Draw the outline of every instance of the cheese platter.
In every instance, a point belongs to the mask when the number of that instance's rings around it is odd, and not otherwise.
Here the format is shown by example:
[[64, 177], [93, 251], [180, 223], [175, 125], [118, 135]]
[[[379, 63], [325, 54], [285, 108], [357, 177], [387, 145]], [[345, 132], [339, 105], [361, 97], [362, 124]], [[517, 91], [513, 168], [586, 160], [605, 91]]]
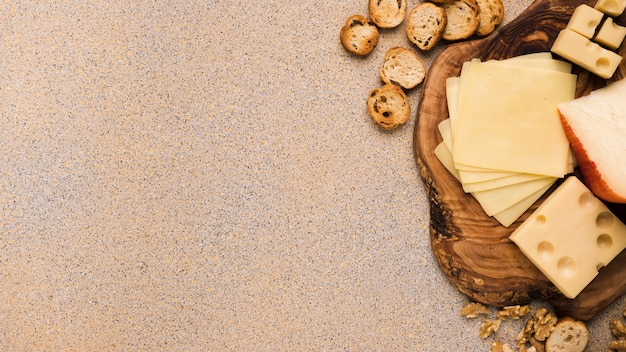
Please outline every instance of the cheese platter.
[[[595, 1], [581, 0], [537, 0], [516, 18], [486, 38], [452, 44], [435, 59], [424, 82], [413, 138], [413, 146], [418, 169], [427, 189], [430, 205], [430, 238], [434, 255], [440, 267], [452, 284], [473, 301], [498, 307], [528, 303], [536, 298], [549, 301], [558, 314], [581, 320], [589, 320], [626, 292], [626, 250], [600, 270], [598, 276], [574, 299], [566, 298], [508, 237], [542, 202], [560, 183], [554, 185], [518, 219], [507, 228], [492, 217], [488, 216], [473, 196], [465, 192], [458, 180], [448, 171], [435, 154], [435, 150], [442, 141], [438, 125], [449, 116], [446, 95], [446, 78], [460, 75], [463, 63], [473, 59], [486, 60], [501, 60], [532, 53], [549, 52], [560, 31], [565, 28], [576, 7], [582, 4], [594, 5]], [[580, 97], [626, 76], [626, 63], [622, 62], [611, 79], [603, 79], [575, 65], [571, 73], [577, 74], [576, 96]], [[621, 221], [626, 221], [626, 204], [606, 204]], [[622, 56], [626, 55], [626, 49], [623, 45], [615, 50]], [[625, 24], [626, 15], [615, 18], [616, 23]]]

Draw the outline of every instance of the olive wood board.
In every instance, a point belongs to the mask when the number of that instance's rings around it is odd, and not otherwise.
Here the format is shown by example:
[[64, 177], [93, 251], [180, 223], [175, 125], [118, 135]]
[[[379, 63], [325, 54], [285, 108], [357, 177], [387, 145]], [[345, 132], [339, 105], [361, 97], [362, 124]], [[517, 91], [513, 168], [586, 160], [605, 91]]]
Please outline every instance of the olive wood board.
[[[597, 277], [574, 299], [565, 298], [556, 288], [509, 239], [510, 235], [554, 189], [555, 185], [513, 224], [507, 228], [486, 215], [476, 200], [464, 192], [459, 182], [447, 171], [434, 154], [434, 149], [442, 140], [437, 129], [438, 123], [448, 117], [445, 89], [446, 78], [459, 75], [463, 62], [476, 58], [483, 60], [508, 58], [524, 54], [549, 51], [559, 31], [566, 26], [576, 6], [585, 3], [593, 6], [596, 1], [574, 0], [537, 0], [516, 18], [487, 37], [451, 44], [433, 61], [423, 87], [413, 138], [413, 147], [420, 175], [427, 189], [430, 205], [430, 236], [433, 253], [440, 267], [452, 284], [473, 301], [496, 307], [529, 303], [536, 299], [549, 301], [557, 314], [583, 320], [592, 318], [626, 292], [626, 250], [600, 271]], [[584, 95], [609, 83], [574, 65], [573, 70], [578, 76], [576, 96]], [[606, 204], [622, 221], [626, 221], [626, 205]], [[626, 63], [622, 62], [611, 81], [626, 76]], [[622, 15], [616, 19], [616, 23], [624, 25], [626, 16]], [[616, 51], [622, 56], [626, 50], [623, 45]]]

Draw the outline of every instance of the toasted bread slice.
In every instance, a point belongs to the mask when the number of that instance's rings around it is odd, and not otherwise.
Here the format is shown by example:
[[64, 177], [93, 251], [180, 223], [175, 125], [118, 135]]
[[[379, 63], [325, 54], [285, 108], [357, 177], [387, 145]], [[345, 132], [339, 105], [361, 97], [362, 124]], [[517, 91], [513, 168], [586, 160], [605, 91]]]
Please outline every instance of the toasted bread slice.
[[345, 49], [354, 54], [361, 56], [365, 56], [371, 53], [377, 44], [378, 43], [379, 35], [378, 29], [375, 24], [366, 18], [360, 15], [354, 15], [349, 17], [340, 32], [340, 39]]
[[447, 22], [446, 27], [442, 35], [442, 38], [449, 41], [456, 41], [469, 38], [475, 33], [480, 23], [479, 16], [480, 10], [476, 0], [458, 0], [441, 5], [446, 12]]
[[407, 8], [407, 0], [369, 0], [369, 13], [372, 20], [379, 28], [394, 28], [403, 22], [406, 16]]
[[426, 2], [418, 5], [411, 10], [407, 18], [406, 30], [408, 39], [420, 49], [426, 51], [431, 49], [439, 42], [446, 27], [447, 21], [446, 12], [442, 7], [430, 2]]
[[558, 321], [550, 335], [546, 340], [545, 349], [546, 347], [546, 352], [583, 352], [589, 340], [589, 332], [585, 323], [568, 317], [564, 317]]
[[413, 51], [400, 47], [393, 47], [386, 54], [384, 63], [380, 70], [380, 75], [383, 82], [388, 83], [395, 84], [405, 89], [410, 89], [416, 86], [422, 82], [426, 75], [426, 68], [423, 62]]
[[406, 122], [410, 114], [410, 105], [407, 96], [401, 88], [392, 84], [385, 84], [384, 86], [372, 90], [367, 100], [367, 106], [369, 114], [380, 127], [386, 130], [391, 130]]
[[476, 31], [476, 35], [481, 36], [486, 36], [492, 33], [495, 29], [495, 27], [501, 23], [504, 17], [504, 7], [503, 0], [477, 0], [477, 3], [480, 10], [479, 15], [479, 25]]

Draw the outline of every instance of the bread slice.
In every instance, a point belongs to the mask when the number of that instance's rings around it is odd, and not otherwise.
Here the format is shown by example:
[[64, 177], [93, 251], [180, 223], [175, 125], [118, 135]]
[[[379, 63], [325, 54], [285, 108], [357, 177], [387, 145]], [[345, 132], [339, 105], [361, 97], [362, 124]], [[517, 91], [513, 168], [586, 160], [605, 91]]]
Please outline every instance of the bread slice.
[[403, 22], [406, 16], [407, 6], [407, 0], [369, 0], [369, 13], [372, 20], [379, 28], [394, 28]]
[[340, 32], [340, 39], [345, 49], [354, 54], [361, 56], [365, 56], [372, 52], [372, 51], [378, 43], [379, 35], [378, 29], [375, 24], [366, 18], [360, 15], [354, 15], [349, 17]]
[[405, 89], [410, 89], [416, 86], [422, 82], [426, 75], [426, 68], [423, 62], [413, 51], [400, 47], [392, 47], [386, 54], [384, 63], [380, 70], [380, 76], [383, 82], [398, 85]]
[[480, 23], [479, 16], [480, 9], [479, 8], [476, 0], [458, 0], [451, 2], [442, 4], [442, 6], [446, 12], [447, 22], [442, 38], [449, 41], [456, 41], [469, 38], [471, 36], [475, 33]]
[[446, 12], [442, 7], [430, 2], [425, 2], [414, 7], [410, 12], [407, 18], [406, 30], [408, 39], [420, 49], [426, 51], [431, 49], [439, 42], [446, 27], [447, 21]]
[[504, 7], [503, 0], [476, 0], [479, 8], [479, 25], [476, 31], [476, 35], [481, 36], [486, 36], [493, 32], [496, 26], [501, 23], [504, 17]]
[[559, 104], [558, 108], [563, 126], [578, 164], [585, 184], [597, 197], [609, 202], [626, 203], [626, 98], [626, 78], [594, 91], [588, 95], [571, 101]]
[[406, 122], [410, 114], [410, 105], [407, 96], [401, 88], [392, 84], [386, 84], [379, 88], [372, 90], [367, 100], [367, 106], [369, 114], [380, 127], [386, 130], [391, 130]]
[[546, 340], [545, 346], [546, 352], [583, 352], [589, 340], [589, 332], [585, 323], [568, 317], [564, 317], [558, 321], [549, 337]]

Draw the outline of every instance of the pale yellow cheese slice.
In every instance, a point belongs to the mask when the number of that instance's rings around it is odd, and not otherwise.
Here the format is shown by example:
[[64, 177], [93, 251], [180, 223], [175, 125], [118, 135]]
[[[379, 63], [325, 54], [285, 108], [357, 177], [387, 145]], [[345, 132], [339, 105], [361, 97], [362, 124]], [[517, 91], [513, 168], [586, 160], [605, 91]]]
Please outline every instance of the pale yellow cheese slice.
[[452, 159], [452, 155], [445, 143], [441, 142], [434, 150], [435, 155], [446, 169], [458, 180], [460, 181], [460, 179], [457, 171], [454, 167], [454, 163]]
[[[463, 94], [462, 80], [473, 75], [468, 74], [476, 64], [485, 64], [475, 59], [463, 64], [460, 77], [451, 77], [446, 82], [446, 89], [449, 118], [441, 122], [438, 127], [442, 140], [435, 150], [435, 154], [445, 167], [461, 184], [466, 192], [472, 194], [479, 202], [487, 214], [492, 216], [504, 226], [509, 226], [522, 214], [556, 181], [557, 177], [487, 167], [470, 164], [457, 163], [453, 157], [452, 151], [455, 147], [455, 130], [460, 98]], [[530, 70], [537, 72], [548, 71], [569, 74], [572, 65], [563, 61], [553, 60], [549, 52], [542, 52], [500, 61], [490, 60], [489, 64], [505, 66], [515, 69]], [[563, 173], [573, 170], [574, 161], [568, 147], [567, 150], [566, 168], [562, 169]]]
[[[571, 72], [571, 64], [564, 61], [552, 59], [551, 53], [547, 52], [540, 52], [515, 57], [500, 61], [493, 60], [487, 61], [491, 63], [510, 65], [529, 68], [527, 69], [550, 70], [564, 72]], [[464, 165], [457, 163], [456, 165], [462, 178], [463, 182], [468, 183], [490, 181], [496, 179], [512, 176], [517, 172], [506, 172], [501, 170], [487, 169], [471, 165]], [[459, 82], [463, 76], [463, 72], [468, 72], [471, 68], [470, 63], [477, 63], [481, 61], [474, 59], [469, 62], [464, 63], [460, 77], [450, 77], [446, 82], [447, 98], [450, 121], [454, 121], [456, 113], [459, 90]], [[450, 126], [440, 126], [440, 130], [445, 141], [449, 149], [453, 151], [451, 131], [446, 128], [452, 129], [453, 123], [445, 121]], [[473, 174], [469, 171], [478, 171], [481, 173]], [[441, 127], [446, 127], [445, 131]]]
[[[485, 181], [472, 183], [468, 183], [462, 182], [462, 186], [465, 192], [468, 193], [483, 191], [505, 187], [520, 183], [541, 179], [546, 178], [551, 178], [548, 176], [520, 173], [514, 175], [496, 179]], [[460, 175], [461, 182], [463, 180], [462, 175]]]
[[512, 224], [534, 204], [553, 184], [549, 184], [530, 195], [519, 202], [504, 210], [500, 212], [493, 215], [494, 218], [505, 227], [508, 227]]
[[[501, 171], [482, 168], [464, 165], [455, 165], [459, 173], [463, 183], [477, 183], [493, 181], [497, 179], [513, 177], [520, 175], [533, 175], [527, 177], [530, 179], [536, 178], [537, 176], [542, 177], [546, 175], [536, 175], [521, 173]], [[574, 169], [577, 164], [571, 149], [568, 153], [568, 158], [567, 167], [564, 174], [568, 174], [574, 172]], [[527, 178], [522, 181], [528, 180]]]
[[455, 121], [452, 129], [453, 139], [453, 159], [458, 169], [462, 164], [497, 170], [545, 175], [555, 177], [562, 177], [567, 169], [569, 145], [555, 107], [561, 102], [572, 100], [575, 92], [576, 76], [572, 74], [550, 70], [539, 70], [487, 62], [474, 62], [469, 63], [469, 69], [463, 72], [460, 82]]
[[552, 56], [550, 52], [544, 51], [542, 52], [530, 53], [528, 54], [516, 56], [509, 58], [505, 59], [508, 61], [528, 60], [539, 59], [552, 59]]
[[452, 135], [451, 122], [450, 124], [451, 119], [449, 118], [445, 119], [438, 124], [438, 130], [442, 138], [443, 143], [445, 143], [446, 147], [451, 151], [453, 147]]
[[461, 169], [457, 169], [460, 175], [462, 182], [467, 183], [472, 183], [487, 182], [493, 180], [502, 178], [509, 177], [520, 174], [521, 173], [515, 173], [499, 171], [490, 171], [486, 169], [473, 169], [469, 170]]
[[[487, 215], [491, 216], [495, 214], [500, 213], [516, 204], [521, 202], [542, 189], [549, 186], [556, 181], [556, 178], [551, 178], [547, 177], [542, 179], [520, 183], [513, 185], [486, 191], [476, 192], [471, 193], [477, 200], [485, 211]], [[451, 153], [442, 141], [435, 149], [434, 153], [446, 169], [458, 179], [458, 175], [452, 162]]]
[[[450, 77], [446, 79], [446, 97], [447, 101], [448, 113], [449, 118], [447, 119], [451, 130], [453, 127], [453, 122], [456, 118], [457, 105], [459, 92], [460, 77]], [[451, 135], [450, 140], [451, 142]]]
[[540, 179], [516, 184], [506, 187], [498, 188], [490, 190], [471, 193], [481, 205], [486, 214], [490, 216], [499, 213], [516, 204], [526, 198], [530, 195], [549, 185], [553, 184], [557, 180], [556, 176], [551, 178], [544, 178]]
[[[529, 69], [544, 70], [549, 70], [567, 73], [571, 73], [571, 69], [572, 65], [568, 62], [560, 60], [538, 58], [532, 59], [525, 58], [522, 56], [515, 60], [506, 60], [498, 61], [498, 63], [507, 65]], [[487, 62], [492, 64], [494, 60], [486, 61]]]
[[[538, 199], [548, 190], [551, 184], [549, 184], [528, 196], [517, 203], [493, 215], [494, 218], [505, 227], [509, 226], [514, 222]], [[460, 181], [458, 174], [454, 166], [451, 153], [447, 148], [443, 142], [435, 148], [434, 153], [443, 165], [456, 179]]]

